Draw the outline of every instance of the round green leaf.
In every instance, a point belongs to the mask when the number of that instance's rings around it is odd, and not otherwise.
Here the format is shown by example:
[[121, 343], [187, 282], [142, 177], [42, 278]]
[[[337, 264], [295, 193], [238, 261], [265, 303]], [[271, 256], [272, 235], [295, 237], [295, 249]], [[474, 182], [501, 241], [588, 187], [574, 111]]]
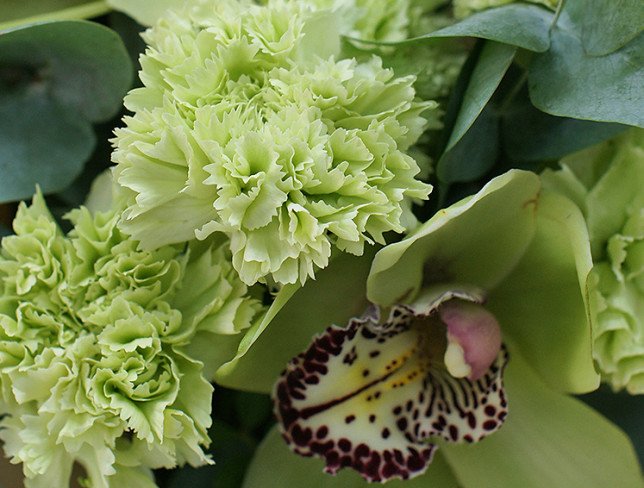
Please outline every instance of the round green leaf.
[[122, 98], [130, 86], [133, 74], [131, 62], [118, 34], [101, 25], [83, 21], [62, 21], [27, 26], [4, 32], [0, 37], [0, 168], [5, 177], [0, 183], [0, 201], [23, 199], [33, 194], [36, 183], [40, 184], [44, 193], [62, 190], [79, 174], [95, 143], [91, 122], [106, 120], [114, 116], [122, 106]]
[[465, 488], [605, 488], [609, 487], [641, 488], [643, 480], [632, 445], [625, 434], [599, 414], [579, 401], [549, 389], [516, 350], [511, 349], [505, 376], [505, 383], [509, 406], [509, 412], [506, 422], [500, 430], [477, 444], [467, 445], [443, 445], [442, 451], [459, 482]]
[[531, 100], [536, 107], [549, 114], [580, 119], [619, 123], [644, 127], [644, 98], [642, 94], [642, 70], [644, 66], [644, 36], [638, 37], [620, 49], [602, 57], [590, 56], [585, 53], [580, 37], [579, 28], [572, 22], [566, 10], [564, 10], [556, 26], [552, 28], [550, 50], [544, 53], [536, 54], [530, 64], [528, 81]]
[[537, 6], [517, 3], [497, 8], [485, 10], [470, 16], [463, 20], [452, 25], [425, 35], [395, 43], [381, 43], [385, 44], [404, 44], [417, 42], [426, 39], [449, 37], [475, 37], [487, 39], [537, 52], [545, 52], [549, 46], [549, 28], [554, 14], [545, 9]]
[[559, 159], [571, 153], [612, 138], [629, 127], [620, 124], [597, 122], [549, 115], [535, 108], [526, 98], [515, 104], [502, 115], [502, 133], [503, 147], [508, 156], [513, 163], [526, 163]]
[[116, 115], [122, 104], [122, 99], [131, 85], [133, 74], [131, 61], [119, 36], [113, 31], [99, 24], [83, 21], [59, 21], [32, 25], [8, 31], [0, 35], [0, 67], [4, 70], [10, 69], [23, 75], [13, 89], [17, 91], [42, 86], [49, 98], [57, 101], [60, 105], [74, 110], [81, 116], [93, 122], [106, 120]]
[[[325, 488], [365, 488], [375, 485], [366, 482], [356, 473], [347, 469], [341, 470], [336, 477], [323, 473], [324, 462], [319, 459], [302, 457], [291, 452], [281, 437], [277, 428], [273, 428], [258, 448], [247, 472], [242, 488], [284, 488], [288, 487]], [[430, 466], [424, 474], [410, 480], [393, 480], [386, 483], [387, 488], [459, 488], [459, 485], [439, 451], [437, 452]]]
[[586, 53], [592, 56], [600, 56], [608, 54], [620, 48], [641, 33], [644, 28], [644, 10], [641, 0], [585, 0], [581, 3], [577, 0], [579, 16], [576, 20], [582, 24], [582, 42]]
[[34, 193], [36, 184], [39, 184], [44, 192], [52, 192], [66, 187], [82, 170], [83, 163], [90, 155], [94, 146], [95, 138], [91, 126], [83, 119], [61, 106], [58, 102], [49, 100], [43, 90], [31, 90], [13, 96], [0, 92], [0, 173], [3, 177], [0, 181], [0, 202], [13, 201], [26, 198]]

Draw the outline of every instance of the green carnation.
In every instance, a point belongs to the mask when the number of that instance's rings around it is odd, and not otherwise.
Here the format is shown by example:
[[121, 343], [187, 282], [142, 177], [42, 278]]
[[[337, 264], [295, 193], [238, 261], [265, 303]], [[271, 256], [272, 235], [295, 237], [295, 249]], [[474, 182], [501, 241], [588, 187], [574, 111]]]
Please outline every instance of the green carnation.
[[[454, 10], [455, 16], [461, 18], [466, 17], [480, 10], [497, 7], [516, 2], [518, 0], [454, 0]], [[557, 6], [558, 0], [525, 0], [531, 3], [541, 4], [553, 9]]]
[[0, 413], [6, 414], [0, 425], [0, 434], [6, 454], [22, 464], [28, 487], [69, 486], [73, 463], [81, 463], [92, 487], [155, 486], [149, 469], [188, 463], [195, 466], [211, 462], [203, 449], [208, 443], [212, 388], [202, 372], [204, 364], [185, 350], [195, 333], [210, 339], [211, 348], [217, 349], [216, 336], [235, 334], [248, 327], [261, 306], [247, 297], [247, 290], [232, 268], [228, 250], [221, 242], [187, 248], [165, 246], [153, 251], [137, 251], [137, 243], [117, 230], [118, 213], [114, 211], [92, 214], [84, 206], [67, 215], [74, 227], [68, 235], [64, 235], [50, 214], [40, 193], [36, 195], [31, 206], [21, 205], [13, 225], [16, 235], [3, 238], [0, 259]]
[[436, 107], [436, 103], [415, 101], [414, 76], [398, 78], [375, 57], [366, 62], [336, 59], [340, 46], [336, 13], [316, 10], [299, 3], [274, 0], [264, 7], [237, 1], [193, 2], [182, 12], [169, 14], [145, 34], [149, 46], [141, 61], [144, 87], [129, 93], [125, 104], [135, 114], [125, 119], [126, 127], [116, 131], [114, 158], [118, 183], [130, 193], [130, 205], [124, 212], [121, 228], [139, 241], [144, 249], [206, 237], [219, 231], [229, 236], [234, 267], [247, 285], [262, 281], [285, 283], [303, 282], [318, 269], [327, 267], [332, 247], [358, 255], [362, 254], [365, 243], [384, 242], [383, 232], [402, 232], [416, 225], [410, 205], [428, 196], [431, 187], [415, 179], [420, 167], [406, 152], [422, 133], [427, 123], [420, 113]]
[[632, 130], [618, 138], [577, 153], [562, 160], [563, 169], [557, 172], [546, 172], [543, 177], [549, 185], [575, 199], [584, 212], [588, 224], [594, 264], [589, 280], [591, 310], [594, 320], [594, 357], [605, 379], [616, 389], [626, 388], [632, 394], [644, 394], [644, 130]]

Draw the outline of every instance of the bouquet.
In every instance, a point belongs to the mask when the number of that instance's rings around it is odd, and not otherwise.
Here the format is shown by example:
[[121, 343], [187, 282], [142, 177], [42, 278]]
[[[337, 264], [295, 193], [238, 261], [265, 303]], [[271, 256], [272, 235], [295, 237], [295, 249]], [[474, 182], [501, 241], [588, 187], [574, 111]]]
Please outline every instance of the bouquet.
[[644, 371], [644, 97], [641, 83], [644, 13], [637, 1], [579, 0], [60, 0], [9, 4], [0, 11], [0, 450], [0, 487], [193, 488], [360, 487], [373, 483], [405, 488], [642, 487]]

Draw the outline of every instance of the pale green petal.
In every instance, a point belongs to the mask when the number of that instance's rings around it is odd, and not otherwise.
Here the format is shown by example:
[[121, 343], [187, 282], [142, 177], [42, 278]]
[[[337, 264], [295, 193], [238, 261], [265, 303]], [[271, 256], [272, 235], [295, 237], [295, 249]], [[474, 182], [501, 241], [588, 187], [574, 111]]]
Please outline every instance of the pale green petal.
[[[220, 368], [216, 376], [217, 382], [225, 386], [247, 390], [268, 393], [289, 359], [306, 348], [314, 334], [321, 332], [332, 324], [345, 324], [350, 318], [361, 315], [368, 305], [365, 298], [365, 281], [373, 255], [372, 251], [360, 257], [341, 254], [334, 258], [328, 268], [319, 273], [315, 280], [296, 290], [283, 288], [261, 325], [244, 343], [235, 359]], [[284, 291], [286, 299], [282, 299]]]
[[[243, 488], [273, 488], [296, 487], [319, 488], [364, 488], [376, 485], [365, 482], [357, 473], [350, 470], [341, 470], [336, 477], [323, 473], [324, 463], [318, 459], [301, 457], [291, 452], [281, 437], [277, 428], [273, 428], [258, 448], [248, 470], [244, 481]], [[437, 452], [434, 456], [432, 463], [424, 474], [413, 479], [404, 481], [394, 480], [386, 483], [387, 488], [459, 488], [459, 484], [441, 454]]]
[[589, 192], [587, 203], [587, 217], [592, 241], [594, 248], [604, 243], [613, 235], [621, 231], [629, 213], [637, 213], [644, 205], [644, 130], [637, 131], [633, 130], [614, 143], [618, 145], [615, 156], [610, 160], [611, 165]]
[[109, 488], [122, 488], [126, 487], [139, 488], [157, 488], [158, 485], [155, 483], [153, 474], [149, 469], [134, 467], [125, 467], [117, 466], [116, 473], [108, 478]]
[[592, 391], [599, 385], [599, 377], [594, 368], [591, 349], [592, 337], [587, 308], [586, 280], [592, 265], [588, 235], [583, 217], [577, 207], [565, 197], [543, 191], [539, 198], [537, 213], [537, 231], [525, 254], [515, 268], [489, 295], [488, 307], [495, 314], [506, 336], [513, 340], [534, 369], [555, 389], [577, 393]]
[[[280, 289], [266, 313], [259, 319], [254, 324], [243, 336], [236, 347], [236, 354], [228, 361], [223, 364], [217, 371], [214, 379], [219, 383], [225, 386], [227, 386], [226, 377], [232, 374], [236, 370], [242, 359], [261, 335], [262, 335], [278, 313], [289, 301], [294, 294], [300, 289], [300, 285], [286, 285]], [[257, 365], [249, 361], [253, 369], [253, 374], [255, 374]], [[269, 392], [270, 386], [266, 383], [262, 389]], [[285, 356], [279, 360], [282, 364], [285, 359], [289, 359]], [[273, 379], [277, 377], [271, 375]], [[230, 386], [234, 387], [236, 385], [232, 384]], [[273, 350], [270, 354], [274, 354]]]
[[641, 488], [643, 479], [633, 447], [625, 434], [610, 422], [580, 401], [555, 392], [547, 387], [516, 350], [511, 349], [505, 379], [510, 412], [504, 425], [499, 431], [477, 444], [442, 446], [441, 450], [463, 488], [604, 488], [608, 487]]
[[[303, 2], [268, 1], [260, 5], [249, 2], [204, 3], [192, 0], [182, 12], [170, 12], [143, 35], [149, 46], [141, 60], [143, 87], [135, 89], [124, 101], [134, 114], [124, 119], [126, 127], [115, 130], [114, 175], [129, 199], [120, 228], [141, 242], [144, 249], [196, 239], [205, 239], [215, 232], [225, 233], [230, 239], [234, 267], [246, 285], [275, 282], [282, 285], [304, 282], [327, 265], [333, 247], [360, 256], [366, 244], [384, 243], [383, 233], [392, 231], [401, 233], [417, 225], [410, 206], [427, 198], [432, 187], [418, 179], [421, 168], [405, 151], [418, 140], [428, 124], [423, 112], [436, 121], [438, 103], [417, 100], [413, 76], [398, 77], [376, 56], [361, 60], [339, 58], [340, 34], [335, 27], [346, 8], [316, 10]], [[383, 11], [381, 1], [359, 0], [364, 28], [381, 37], [407, 27], [407, 2], [390, 2]]]
[[106, 212], [117, 206], [118, 197], [116, 196], [117, 188], [112, 175], [112, 171], [108, 169], [99, 174], [92, 182], [89, 193], [86, 198], [84, 205], [91, 213]]
[[133, 18], [142, 25], [147, 26], [153, 25], [169, 8], [178, 8], [184, 4], [186, 0], [107, 0], [107, 4], [111, 7], [125, 13]]
[[587, 220], [594, 266], [588, 281], [590, 315], [593, 323], [593, 354], [603, 378], [616, 389], [624, 388], [632, 394], [644, 393], [644, 159], [644, 130], [631, 129], [618, 137], [566, 157], [561, 161], [562, 169], [558, 171], [547, 171], [542, 176], [545, 185], [552, 190], [572, 197], [582, 210]]
[[202, 357], [189, 356], [180, 349], [194, 339], [196, 331], [208, 335], [208, 351], [198, 350], [206, 360], [210, 355], [230, 357], [230, 347], [217, 341], [221, 334], [239, 335], [263, 309], [258, 300], [250, 297], [233, 268], [226, 237], [184, 247], [162, 246], [153, 251], [138, 250], [138, 243], [117, 229], [118, 208], [93, 214], [84, 206], [66, 215], [74, 228], [66, 235], [57, 227], [40, 194], [35, 195], [32, 207], [22, 206], [15, 220], [16, 235], [3, 240], [0, 260], [0, 416], [4, 416], [0, 433], [7, 454], [22, 465], [28, 487], [66, 486], [74, 462], [83, 465], [91, 487], [108, 488], [120, 482], [134, 486], [155, 486], [148, 469], [189, 464], [196, 466], [212, 462], [205, 451], [211, 419], [212, 387], [203, 372]]
[[489, 182], [480, 192], [457, 203], [448, 208], [439, 210], [437, 214], [400, 242], [387, 246], [376, 255], [368, 281], [367, 292], [369, 299], [376, 304], [387, 306], [400, 301], [411, 300], [424, 284], [456, 282], [491, 290], [511, 272], [529, 244], [535, 230], [537, 199], [540, 186], [538, 177], [532, 173], [517, 170], [513, 170]]

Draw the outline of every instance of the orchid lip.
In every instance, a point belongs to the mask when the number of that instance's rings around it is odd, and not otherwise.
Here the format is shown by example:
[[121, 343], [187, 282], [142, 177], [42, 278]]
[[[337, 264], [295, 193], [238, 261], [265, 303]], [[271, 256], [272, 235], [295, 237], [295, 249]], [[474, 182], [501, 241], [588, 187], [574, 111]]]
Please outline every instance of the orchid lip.
[[[503, 387], [503, 371], [509, 357], [500, 340], [493, 360], [483, 372], [472, 378], [472, 373], [481, 364], [461, 362], [461, 378], [454, 375], [444, 357], [450, 345], [449, 324], [443, 323], [440, 311], [448, 315], [463, 306], [468, 318], [490, 318], [479, 310], [483, 307], [467, 299], [469, 294], [446, 294], [432, 305], [394, 305], [383, 322], [378, 307], [373, 306], [360, 318], [351, 320], [346, 328], [332, 326], [314, 339], [308, 348], [289, 363], [274, 389], [275, 411], [283, 436], [293, 451], [301, 455], [322, 457], [326, 463], [325, 471], [334, 474], [343, 467], [351, 467], [368, 481], [382, 482], [395, 478], [407, 479], [422, 474], [431, 462], [436, 446], [428, 441], [437, 435], [449, 442], [476, 442], [498, 429], [507, 415], [507, 403]], [[452, 340], [452, 349], [464, 344], [462, 359], [469, 357], [470, 337], [465, 333], [467, 341]], [[466, 320], [465, 328], [476, 339], [479, 320]]]

